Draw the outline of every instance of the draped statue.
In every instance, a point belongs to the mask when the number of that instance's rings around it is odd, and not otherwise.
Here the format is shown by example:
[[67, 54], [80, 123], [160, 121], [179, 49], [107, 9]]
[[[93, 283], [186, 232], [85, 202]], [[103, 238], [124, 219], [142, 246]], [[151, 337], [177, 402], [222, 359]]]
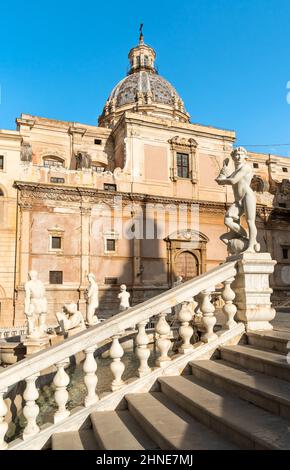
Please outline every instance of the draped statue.
[[75, 157], [77, 165], [76, 166], [77, 169], [83, 169], [83, 168], [87, 169], [91, 168], [92, 160], [90, 155], [86, 152], [82, 151], [78, 151]]

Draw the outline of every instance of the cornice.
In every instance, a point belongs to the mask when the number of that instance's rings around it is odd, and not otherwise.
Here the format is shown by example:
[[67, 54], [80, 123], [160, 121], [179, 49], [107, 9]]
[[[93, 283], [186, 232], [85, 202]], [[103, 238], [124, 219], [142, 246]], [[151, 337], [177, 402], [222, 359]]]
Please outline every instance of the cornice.
[[[223, 202], [208, 201], [183, 198], [157, 196], [138, 193], [120, 192], [113, 192], [89, 188], [73, 187], [58, 186], [50, 184], [43, 184], [15, 181], [13, 187], [20, 191], [20, 203], [29, 202], [29, 203], [46, 200], [64, 202], [76, 202], [81, 205], [84, 201], [87, 204], [93, 204], [97, 202], [104, 202], [108, 204], [116, 204], [115, 198], [122, 197], [122, 203], [127, 204], [130, 202], [138, 202], [142, 204], [162, 204], [171, 205], [175, 204], [182, 205], [199, 205], [200, 212], [213, 213], [224, 213], [230, 205]], [[273, 208], [268, 207], [257, 203], [257, 214], [262, 217], [268, 217], [273, 212]]]
[[8, 131], [0, 129], [0, 139], [7, 140], [9, 140], [21, 142], [23, 138], [19, 131]]
[[212, 137], [217, 139], [221, 139], [226, 142], [227, 141], [232, 143], [236, 141], [236, 136], [235, 131], [222, 129], [195, 123], [187, 123], [177, 122], [170, 119], [145, 116], [137, 113], [133, 113], [126, 111], [122, 116], [119, 121], [116, 125], [117, 126], [122, 119], [122, 123], [127, 123], [139, 125], [146, 127], [156, 128], [160, 128], [173, 131], [177, 133], [186, 133], [192, 136], [193, 135], [207, 138]]

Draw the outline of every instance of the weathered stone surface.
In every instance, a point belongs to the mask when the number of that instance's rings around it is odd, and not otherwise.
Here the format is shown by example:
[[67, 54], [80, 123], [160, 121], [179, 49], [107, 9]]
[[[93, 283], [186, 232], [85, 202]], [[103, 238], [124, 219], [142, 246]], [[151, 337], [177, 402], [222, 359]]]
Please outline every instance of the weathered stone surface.
[[232, 395], [240, 398], [256, 405], [277, 415], [290, 419], [290, 386], [289, 382], [275, 378], [273, 381], [273, 377], [244, 368], [235, 366], [232, 364], [222, 360], [200, 360], [202, 361], [191, 361], [192, 372], [195, 377], [207, 383], [219, 386], [224, 390]]
[[245, 252], [237, 257], [237, 275], [232, 285], [235, 295], [235, 302], [238, 308], [236, 317], [238, 321], [242, 321], [245, 323], [247, 330], [272, 330], [273, 328], [270, 322], [275, 318], [276, 310], [272, 307], [271, 300], [272, 288], [270, 288], [270, 276], [273, 272], [276, 261], [272, 260], [270, 253], [251, 253]]
[[84, 430], [67, 432], [57, 433], [52, 436], [52, 450], [99, 450], [92, 430], [88, 429], [89, 430]]
[[154, 448], [151, 440], [143, 433], [141, 429], [137, 430], [138, 427], [132, 417], [128, 416], [128, 412], [105, 411], [103, 412], [96, 412], [91, 414], [91, 419], [95, 437], [100, 449], [121, 450], [141, 450], [147, 448]]
[[237, 444], [240, 448], [249, 449], [290, 449], [290, 440], [289, 421], [256, 407], [253, 405], [232, 396], [211, 384], [204, 387], [203, 383], [196, 379], [180, 377], [174, 377], [160, 378], [161, 390], [172, 400], [193, 416], [216, 431], [224, 435]]
[[221, 449], [234, 450], [235, 446], [198, 422], [193, 419], [172, 403], [169, 402], [163, 394], [154, 391], [154, 393], [127, 395], [126, 399], [128, 403], [129, 410], [136, 419], [141, 427], [145, 429], [148, 435], [152, 437], [161, 449], [208, 450]]
[[275, 377], [290, 381], [290, 364], [287, 363], [286, 356], [282, 354], [278, 354], [271, 351], [266, 351], [261, 349], [257, 349], [251, 346], [243, 345], [236, 345], [230, 347], [224, 346], [220, 348], [221, 358], [244, 367]]

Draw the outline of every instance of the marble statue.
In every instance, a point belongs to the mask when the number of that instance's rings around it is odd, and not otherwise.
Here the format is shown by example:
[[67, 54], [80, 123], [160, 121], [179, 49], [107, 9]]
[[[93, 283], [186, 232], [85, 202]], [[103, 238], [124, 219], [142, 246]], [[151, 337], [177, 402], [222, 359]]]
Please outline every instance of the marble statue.
[[183, 277], [181, 276], [177, 276], [176, 280], [173, 285], [173, 287], [175, 287], [181, 285], [183, 282]]
[[[225, 159], [221, 171], [215, 181], [220, 185], [232, 185], [235, 200], [226, 213], [224, 221], [225, 225], [229, 228], [229, 232], [223, 234], [220, 238], [227, 246], [229, 254], [233, 255], [245, 252], [255, 253], [260, 251], [260, 245], [257, 241], [257, 230], [255, 222], [256, 214], [256, 197], [250, 185], [253, 175], [251, 166], [246, 163], [247, 151], [242, 147], [238, 147], [232, 151], [231, 155], [236, 169], [230, 175], [228, 170], [229, 158]], [[241, 226], [240, 218], [244, 213], [248, 228], [248, 232]]]
[[28, 337], [33, 338], [40, 338], [45, 336], [47, 327], [46, 326], [47, 302], [45, 295], [45, 288], [43, 282], [38, 279], [38, 273], [33, 270], [29, 272], [29, 280], [25, 284], [25, 297], [24, 312], [26, 316], [28, 324]]
[[78, 151], [75, 157], [76, 159], [76, 168], [79, 169], [83, 169], [83, 168], [87, 169], [91, 168], [91, 166], [92, 160], [90, 155], [86, 152], [82, 151]]
[[125, 284], [122, 284], [120, 287], [120, 293], [118, 294], [118, 298], [120, 301], [119, 311], [121, 312], [129, 308], [130, 308], [129, 297], [130, 299], [130, 294], [131, 293], [127, 292], [127, 288]]
[[99, 321], [95, 313], [95, 312], [99, 305], [98, 291], [98, 285], [96, 282], [94, 274], [90, 273], [89, 273], [87, 277], [89, 284], [87, 291], [86, 289], [85, 295], [87, 302], [87, 306], [86, 323], [90, 326], [95, 324], [99, 322]]
[[78, 312], [77, 304], [73, 303], [71, 303], [63, 306], [63, 308], [62, 312], [57, 312], [56, 315], [57, 320], [59, 324], [61, 330], [65, 330], [63, 331], [66, 332], [73, 329], [83, 327], [81, 328], [85, 328], [84, 319], [82, 314], [79, 310]]

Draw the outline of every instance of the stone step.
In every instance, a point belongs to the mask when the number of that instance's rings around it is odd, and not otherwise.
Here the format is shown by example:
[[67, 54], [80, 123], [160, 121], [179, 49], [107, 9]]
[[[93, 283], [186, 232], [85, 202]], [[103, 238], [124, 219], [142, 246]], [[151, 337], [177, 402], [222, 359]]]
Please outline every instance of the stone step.
[[237, 447], [208, 428], [194, 419], [166, 397], [161, 392], [154, 392], [150, 393], [139, 393], [126, 395], [129, 411], [135, 418], [146, 432], [158, 444], [159, 448], [166, 450], [174, 449], [185, 450], [230, 450], [238, 449]]
[[187, 412], [204, 424], [235, 443], [240, 449], [253, 449], [257, 450], [268, 449], [290, 449], [290, 421], [272, 414], [240, 399], [231, 396], [219, 388], [205, 383], [190, 376], [185, 377], [180, 376], [174, 377], [165, 377], [159, 378], [162, 392]]
[[269, 332], [247, 332], [247, 341], [249, 345], [256, 346], [260, 348], [271, 350], [275, 353], [275, 351], [286, 354], [287, 352], [287, 344], [290, 339], [290, 333], [281, 331], [273, 331]]
[[223, 389], [233, 395], [254, 404], [279, 416], [290, 419], [290, 386], [289, 382], [277, 378], [273, 380], [273, 378], [255, 371], [247, 370], [221, 360], [200, 360], [190, 362], [193, 376], [209, 384], [213, 384]]
[[64, 432], [53, 434], [52, 439], [52, 450], [97, 450], [99, 449], [93, 433], [92, 429], [87, 429], [83, 430], [77, 431]]
[[265, 374], [285, 380], [290, 381], [290, 364], [287, 363], [287, 359], [285, 355], [270, 351], [267, 351], [246, 345], [236, 345], [234, 346], [224, 346], [219, 348], [221, 359], [238, 365], [247, 369], [251, 369]]
[[135, 420], [129, 413], [128, 410], [120, 411], [105, 411], [93, 412], [90, 416], [96, 441], [100, 450], [133, 450], [156, 449], [156, 445], [145, 433]]

